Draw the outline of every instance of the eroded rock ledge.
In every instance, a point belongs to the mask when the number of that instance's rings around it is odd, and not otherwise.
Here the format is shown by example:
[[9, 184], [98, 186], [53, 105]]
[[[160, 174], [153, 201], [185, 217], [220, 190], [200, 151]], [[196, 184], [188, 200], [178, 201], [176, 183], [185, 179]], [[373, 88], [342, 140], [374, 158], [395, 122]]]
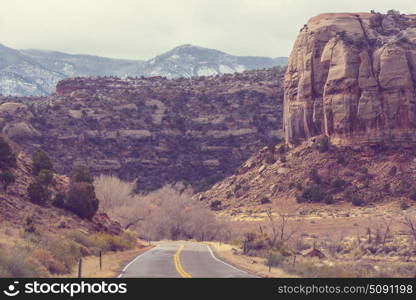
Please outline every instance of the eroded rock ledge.
[[297, 143], [299, 139], [304, 139], [323, 134], [329, 136], [334, 144], [344, 145], [389, 142], [407, 143], [416, 141], [415, 89], [416, 79], [416, 15], [403, 15], [392, 13], [386, 15], [375, 13], [338, 13], [334, 14], [322, 14], [312, 18], [300, 31], [289, 59], [288, 69], [285, 75], [284, 116], [284, 127], [286, 142]]

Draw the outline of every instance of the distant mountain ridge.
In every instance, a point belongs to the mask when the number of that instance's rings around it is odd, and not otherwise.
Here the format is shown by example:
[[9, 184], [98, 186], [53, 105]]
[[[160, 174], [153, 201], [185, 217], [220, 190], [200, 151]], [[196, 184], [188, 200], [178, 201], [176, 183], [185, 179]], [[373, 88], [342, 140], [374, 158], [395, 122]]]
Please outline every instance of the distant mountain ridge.
[[274, 58], [250, 56], [235, 56], [227, 54], [218, 50], [206, 48], [190, 45], [179, 46], [148, 61], [143, 66], [142, 73], [148, 75], [160, 75], [169, 78], [201, 76], [206, 76], [229, 73], [240, 72], [247, 70], [269, 68], [277, 66], [287, 65], [287, 57]]
[[0, 94], [19, 96], [40, 96], [52, 93], [55, 89], [56, 83], [65, 78], [73, 77], [112, 76], [126, 77], [131, 76], [162, 76], [170, 78], [217, 75], [228, 73], [241, 72], [247, 70], [260, 69], [287, 65], [287, 57], [274, 58], [251, 56], [234, 56], [217, 50], [190, 45], [182, 45], [146, 61], [108, 58], [90, 55], [74, 55], [61, 52], [31, 49], [27, 50], [16, 50], [0, 44]]

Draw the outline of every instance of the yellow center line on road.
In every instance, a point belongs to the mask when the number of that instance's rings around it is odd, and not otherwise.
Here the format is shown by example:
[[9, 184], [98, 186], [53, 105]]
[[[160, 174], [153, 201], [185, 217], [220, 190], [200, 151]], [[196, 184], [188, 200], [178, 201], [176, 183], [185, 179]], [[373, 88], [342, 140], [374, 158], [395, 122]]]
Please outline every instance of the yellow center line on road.
[[192, 278], [192, 276], [185, 271], [184, 270], [181, 265], [180, 260], [180, 254], [184, 248], [184, 245], [181, 245], [175, 254], [173, 258], [175, 266], [175, 267], [177, 271], [181, 276], [181, 277], [186, 278]]

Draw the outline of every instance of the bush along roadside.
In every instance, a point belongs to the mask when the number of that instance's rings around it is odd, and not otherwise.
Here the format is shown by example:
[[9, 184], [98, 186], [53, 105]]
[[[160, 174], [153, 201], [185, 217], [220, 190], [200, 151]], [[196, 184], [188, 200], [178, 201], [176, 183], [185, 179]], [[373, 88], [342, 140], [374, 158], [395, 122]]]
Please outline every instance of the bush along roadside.
[[92, 255], [97, 256], [101, 253], [104, 254], [109, 252], [122, 251], [133, 249], [137, 246], [137, 241], [136, 234], [127, 230], [118, 236], [102, 233], [89, 233], [78, 230], [64, 230], [59, 233], [44, 232], [29, 219], [27, 225], [16, 239], [14, 247], [0, 247], [0, 277], [40, 277], [59, 276], [71, 274], [81, 258]]

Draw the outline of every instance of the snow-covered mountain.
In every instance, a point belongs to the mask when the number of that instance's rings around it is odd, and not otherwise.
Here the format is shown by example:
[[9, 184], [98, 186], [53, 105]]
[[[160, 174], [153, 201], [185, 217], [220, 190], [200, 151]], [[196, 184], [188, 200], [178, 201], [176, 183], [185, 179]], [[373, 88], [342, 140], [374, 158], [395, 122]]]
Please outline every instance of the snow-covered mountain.
[[0, 93], [4, 95], [44, 95], [53, 89], [56, 82], [66, 76], [53, 71], [46, 68], [20, 51], [16, 50], [0, 45]]
[[275, 58], [248, 56], [233, 56], [217, 50], [190, 45], [182, 45], [156, 57], [148, 61], [143, 66], [142, 73], [146, 75], [156, 76], [157, 75], [164, 76], [168, 78], [202, 76], [207, 76], [228, 73], [241, 72], [247, 70], [269, 68], [276, 66], [287, 65], [287, 57]]
[[175, 48], [148, 61], [116, 59], [87, 55], [73, 55], [55, 51], [33, 50], [18, 50], [6, 47], [0, 44], [0, 94], [22, 96], [36, 96], [49, 94], [55, 90], [55, 85], [59, 80], [70, 77], [87, 76], [117, 76], [121, 77], [134, 76], [163, 76], [169, 78], [203, 76], [239, 72], [246, 70], [269, 68], [275, 66], [282, 66], [287, 64], [287, 57], [274, 58], [250, 56], [233, 56], [217, 50], [188, 45], [183, 45]]

